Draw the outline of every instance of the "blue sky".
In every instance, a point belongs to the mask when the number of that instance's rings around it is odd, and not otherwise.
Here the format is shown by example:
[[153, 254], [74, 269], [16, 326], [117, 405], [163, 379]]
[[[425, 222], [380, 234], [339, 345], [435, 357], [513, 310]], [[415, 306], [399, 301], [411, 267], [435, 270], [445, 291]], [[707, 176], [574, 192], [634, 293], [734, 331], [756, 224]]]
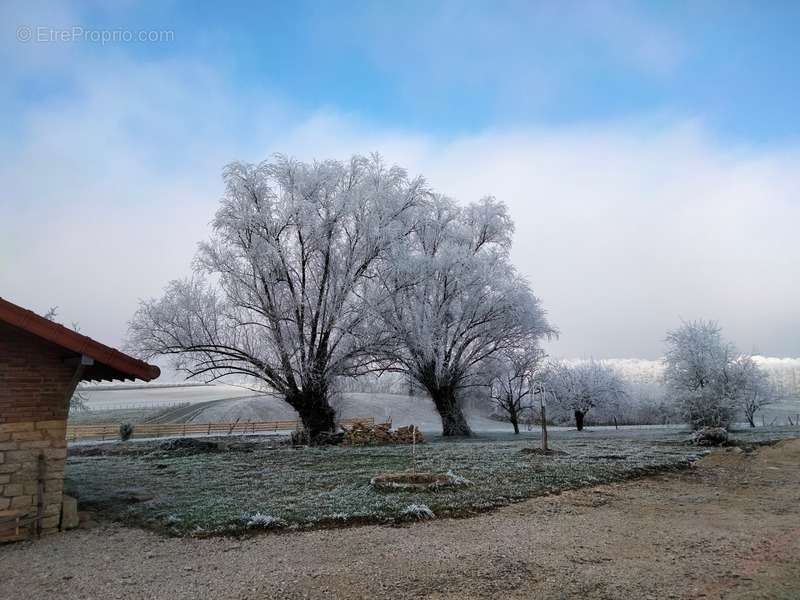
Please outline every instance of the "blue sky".
[[[800, 218], [800, 68], [800, 2], [709, 2], [139, 2], [5, 2], [0, 9], [0, 175], [6, 183], [0, 199], [0, 295], [41, 311], [58, 304], [66, 322], [79, 321], [88, 334], [118, 344], [139, 298], [158, 294], [168, 280], [187, 274], [196, 243], [205, 238], [221, 191], [220, 170], [229, 160], [263, 160], [279, 150], [309, 160], [377, 151], [465, 203], [491, 193], [509, 204], [517, 225], [514, 258], [563, 333], [551, 351], [563, 356], [656, 357], [662, 352], [664, 331], [684, 318], [716, 318], [741, 348], [776, 355], [800, 356], [800, 245], [796, 229]], [[157, 43], [22, 42], [18, 28], [172, 31], [171, 40]]]
[[[308, 110], [324, 106], [385, 126], [423, 129], [449, 136], [523, 122], [531, 125], [603, 121], [639, 114], [662, 114], [671, 118], [699, 118], [723, 137], [755, 143], [780, 143], [795, 140], [800, 133], [796, 110], [800, 96], [800, 71], [795, 63], [800, 50], [800, 3], [775, 1], [766, 4], [753, 2], [568, 2], [564, 3], [528, 2], [256, 2], [252, 3], [160, 2], [83, 3], [74, 6], [67, 20], [90, 29], [165, 29], [176, 33], [172, 42], [109, 45], [84, 44], [83, 52], [103, 58], [118, 52], [142, 61], [177, 59], [213, 64], [231, 87], [246, 95], [256, 88], [266, 89]], [[69, 80], [56, 73], [31, 72], [19, 75], [13, 100], [20, 102], [43, 101], [70, 92]]]

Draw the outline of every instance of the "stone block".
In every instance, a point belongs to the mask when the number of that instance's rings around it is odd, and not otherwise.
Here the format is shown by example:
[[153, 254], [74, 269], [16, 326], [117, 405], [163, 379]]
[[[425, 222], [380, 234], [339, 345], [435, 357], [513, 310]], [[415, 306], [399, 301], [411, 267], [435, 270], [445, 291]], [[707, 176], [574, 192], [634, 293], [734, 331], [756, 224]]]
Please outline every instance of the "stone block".
[[35, 473], [29, 471], [23, 470], [18, 471], [10, 474], [10, 483], [25, 483], [31, 481], [35, 481], [36, 477]]
[[10, 433], [32, 431], [34, 430], [34, 422], [17, 422], [15, 423], [8, 423], [0, 424], [0, 434], [6, 433]]
[[73, 497], [64, 495], [62, 500], [61, 519], [61, 529], [64, 530], [72, 529], [78, 527], [80, 522], [78, 512], [77, 500]]
[[51, 459], [65, 459], [67, 455], [67, 447], [55, 448], [51, 448], [44, 449], [44, 454], [46, 458]]
[[19, 449], [41, 449], [50, 448], [52, 442], [49, 440], [37, 440], [33, 441], [21, 441], [19, 444]]
[[6, 453], [6, 462], [11, 463], [22, 463], [29, 462], [33, 458], [33, 454], [31, 450], [11, 450]]
[[2, 491], [2, 495], [6, 497], [10, 497], [19, 496], [23, 495], [24, 484], [8, 484], [3, 487]]
[[11, 498], [11, 508], [28, 509], [33, 505], [33, 497], [29, 495], [22, 495]]
[[44, 481], [44, 492], [58, 492], [62, 491], [63, 487], [63, 480], [60, 478], [56, 479], [48, 479]]
[[46, 504], [43, 509], [43, 514], [46, 516], [60, 516], [61, 512], [61, 503], [56, 503]]
[[43, 495], [43, 500], [44, 504], [60, 504], [62, 500], [62, 491], [56, 492], [45, 492]]
[[66, 420], [46, 420], [44, 421], [39, 421], [35, 423], [35, 429], [40, 430], [66, 430]]
[[42, 525], [43, 529], [53, 529], [58, 528], [60, 518], [57, 514], [53, 516], [49, 516], [42, 519]]
[[12, 433], [12, 440], [20, 442], [31, 441], [41, 441], [43, 438], [42, 433], [38, 431], [32, 431], [28, 432], [20, 432]]

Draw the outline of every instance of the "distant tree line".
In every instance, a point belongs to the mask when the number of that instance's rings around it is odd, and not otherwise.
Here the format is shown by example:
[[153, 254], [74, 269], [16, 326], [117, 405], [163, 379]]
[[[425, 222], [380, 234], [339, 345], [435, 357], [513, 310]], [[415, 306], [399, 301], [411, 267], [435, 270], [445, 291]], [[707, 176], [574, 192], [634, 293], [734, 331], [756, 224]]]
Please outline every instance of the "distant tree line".
[[[722, 337], [718, 323], [703, 320], [683, 324], [666, 334], [666, 350], [660, 382], [628, 382], [612, 364], [592, 360], [578, 362], [556, 361], [546, 362], [528, 370], [528, 385], [514, 388], [514, 393], [492, 394], [497, 416], [514, 423], [523, 422], [531, 424], [539, 421], [541, 403], [536, 398], [538, 393], [551, 403], [550, 420], [556, 424], [573, 420], [577, 429], [582, 430], [589, 414], [595, 424], [651, 424], [684, 422], [696, 429], [709, 426], [727, 428], [737, 419], [744, 419], [751, 427], [755, 427], [757, 413], [782, 397], [781, 389], [752, 356], [740, 352]], [[502, 381], [519, 371], [512, 361], [503, 372]]]

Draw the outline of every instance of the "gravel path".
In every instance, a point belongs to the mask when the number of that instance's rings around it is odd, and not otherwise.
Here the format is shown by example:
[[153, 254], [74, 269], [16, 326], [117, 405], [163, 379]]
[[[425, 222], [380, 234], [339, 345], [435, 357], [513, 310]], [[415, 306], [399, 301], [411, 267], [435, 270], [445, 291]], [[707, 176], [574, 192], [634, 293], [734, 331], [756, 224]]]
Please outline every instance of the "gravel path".
[[689, 471], [536, 499], [470, 519], [433, 521], [405, 527], [365, 527], [256, 537], [244, 540], [218, 538], [205, 540], [163, 538], [147, 532], [114, 526], [77, 531], [33, 543], [23, 543], [0, 548], [0, 599], [143, 598], [421, 598], [620, 598], [746, 598], [795, 599], [800, 597], [800, 440], [790, 440], [749, 455], [734, 450], [712, 454]]

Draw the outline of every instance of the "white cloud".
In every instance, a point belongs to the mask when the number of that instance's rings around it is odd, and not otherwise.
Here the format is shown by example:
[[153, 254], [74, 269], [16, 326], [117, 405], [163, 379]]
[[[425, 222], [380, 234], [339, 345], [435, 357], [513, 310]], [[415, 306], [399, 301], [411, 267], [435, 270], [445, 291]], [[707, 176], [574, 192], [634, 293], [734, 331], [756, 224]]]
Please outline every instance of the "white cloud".
[[489, 130], [479, 135], [440, 139], [420, 132], [387, 130], [332, 111], [300, 113], [288, 103], [266, 93], [243, 98], [204, 65], [182, 62], [135, 64], [111, 56], [105, 61], [82, 60], [72, 67], [73, 94], [59, 102], [32, 106], [19, 121], [20, 136], [0, 147], [0, 174], [6, 186], [0, 199], [0, 295], [40, 311], [57, 304], [65, 321], [79, 321], [85, 332], [109, 343], [119, 343], [138, 297], [155, 295], [170, 278], [186, 275], [196, 242], [203, 239], [222, 189], [219, 174], [223, 164], [232, 159], [259, 160], [278, 150], [309, 159], [379, 151], [389, 160], [425, 175], [436, 188], [466, 202], [490, 193], [507, 202], [517, 223], [514, 257], [564, 334], [551, 348], [556, 355], [658, 357], [664, 332], [682, 318], [717, 318], [740, 348], [775, 355], [800, 354], [800, 278], [795, 277], [800, 259], [797, 225], [800, 221], [800, 156], [796, 149], [728, 148], [696, 123], [646, 119], [592, 127]]

